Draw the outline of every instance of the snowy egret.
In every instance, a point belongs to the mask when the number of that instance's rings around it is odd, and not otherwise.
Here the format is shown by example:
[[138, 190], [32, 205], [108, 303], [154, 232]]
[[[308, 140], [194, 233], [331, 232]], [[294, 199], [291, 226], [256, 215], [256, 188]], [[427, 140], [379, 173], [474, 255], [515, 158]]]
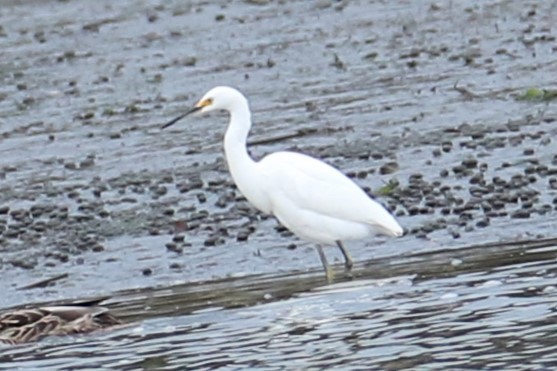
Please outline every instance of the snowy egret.
[[230, 121], [224, 139], [224, 150], [229, 169], [233, 179], [238, 188], [251, 204], [261, 211], [275, 216], [279, 222], [300, 238], [316, 243], [319, 255], [328, 280], [332, 280], [333, 272], [329, 266], [322, 246], [336, 244], [344, 256], [346, 269], [351, 270], [353, 264], [352, 259], [343, 242], [348, 240], [363, 239], [375, 233], [391, 236], [403, 236], [403, 229], [391, 214], [380, 204], [372, 199], [349, 178], [333, 167], [315, 158], [299, 153], [284, 151], [273, 153], [256, 162], [249, 155], [246, 147], [247, 137], [252, 124], [248, 101], [244, 95], [234, 88], [222, 86], [209, 90], [192, 109], [165, 124], [163, 129], [172, 125], [188, 115], [197, 112], [204, 113], [216, 110], [229, 111]]

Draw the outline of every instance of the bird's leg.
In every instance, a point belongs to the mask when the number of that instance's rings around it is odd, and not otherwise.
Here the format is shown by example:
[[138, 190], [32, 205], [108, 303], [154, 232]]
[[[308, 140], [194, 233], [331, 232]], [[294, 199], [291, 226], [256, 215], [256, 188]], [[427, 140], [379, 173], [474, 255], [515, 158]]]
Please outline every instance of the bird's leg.
[[342, 253], [344, 257], [345, 261], [345, 267], [347, 271], [351, 271], [351, 270], [353, 266], [353, 262], [351, 257], [349, 253], [343, 245], [341, 241], [336, 241], [337, 246], [338, 246]]
[[324, 268], [327, 280], [329, 283], [333, 281], [334, 277], [334, 273], [330, 266], [328, 264], [326, 256], [321, 245], [317, 245], [317, 249], [319, 254], [320, 259]]

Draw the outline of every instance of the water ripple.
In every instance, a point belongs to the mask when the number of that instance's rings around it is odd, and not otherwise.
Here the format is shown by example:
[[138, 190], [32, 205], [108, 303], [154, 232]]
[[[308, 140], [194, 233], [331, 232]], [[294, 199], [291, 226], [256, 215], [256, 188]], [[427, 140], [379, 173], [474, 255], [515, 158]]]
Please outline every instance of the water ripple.
[[[333, 285], [323, 285], [319, 274], [248, 277], [135, 292], [124, 292], [110, 304], [116, 312], [132, 323], [124, 328], [76, 338], [49, 338], [40, 343], [3, 349], [0, 369], [82, 369], [99, 368], [128, 370], [230, 369], [315, 369], [337, 367], [394, 369], [411, 368], [444, 369], [464, 367], [491, 369], [514, 367], [518, 364], [544, 367], [556, 361], [557, 319], [554, 281], [557, 252], [555, 239], [510, 245], [489, 245], [451, 251], [422, 254], [366, 264], [357, 270], [355, 280], [342, 279]], [[464, 263], [456, 267], [450, 263], [456, 253]], [[379, 266], [390, 266], [390, 271], [380, 271]], [[145, 309], [140, 313], [141, 302]]]

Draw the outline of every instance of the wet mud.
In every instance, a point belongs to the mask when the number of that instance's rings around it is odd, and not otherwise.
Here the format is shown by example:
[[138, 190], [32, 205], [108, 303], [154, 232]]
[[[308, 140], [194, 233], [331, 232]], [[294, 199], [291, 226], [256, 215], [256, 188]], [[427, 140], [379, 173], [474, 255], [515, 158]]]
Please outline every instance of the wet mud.
[[[318, 157], [341, 169], [396, 214], [408, 233], [400, 239], [377, 238], [346, 244], [360, 270], [387, 270], [382, 277], [400, 276], [391, 263], [402, 257], [440, 254], [455, 262], [492, 253], [484, 244], [496, 242], [502, 264], [517, 242], [528, 245], [554, 238], [557, 196], [556, 108], [552, 99], [524, 99], [529, 88], [552, 89], [556, 86], [555, 2], [513, 1], [443, 2], [281, 2], [259, 1], [226, 2], [49, 1], [7, 1], [0, 3], [2, 56], [0, 66], [0, 271], [2, 275], [0, 308], [110, 294], [127, 298], [130, 289], [142, 293], [181, 285], [207, 287], [219, 281], [241, 308], [255, 305], [233, 289], [238, 279], [259, 295], [258, 283], [274, 280], [302, 290], [287, 290], [286, 299], [317, 286], [305, 286], [305, 276], [318, 280], [320, 264], [313, 246], [292, 236], [272, 218], [256, 212], [235, 189], [223, 159], [222, 144], [226, 116], [192, 117], [170, 129], [161, 132], [160, 125], [185, 111], [211, 86], [224, 84], [239, 87], [250, 99], [254, 122], [249, 150], [256, 159], [280, 149], [298, 150]], [[455, 272], [452, 278], [457, 296], [471, 275], [483, 273], [475, 270]], [[133, 318], [140, 319], [142, 311], [160, 325], [173, 310], [154, 315], [144, 304]], [[502, 269], [519, 276], [529, 263], [521, 261]], [[338, 265], [340, 281], [342, 258], [334, 248], [326, 251]], [[444, 278], [435, 274], [427, 285], [445, 287]], [[211, 299], [190, 297], [179, 291], [203, 309]], [[356, 273], [355, 292], [367, 278]], [[496, 273], [497, 266], [483, 267], [486, 276]], [[418, 266], [407, 264], [416, 272], [424, 271], [427, 261]], [[512, 291], [503, 280], [501, 291]], [[128, 313], [136, 311], [130, 298]]]

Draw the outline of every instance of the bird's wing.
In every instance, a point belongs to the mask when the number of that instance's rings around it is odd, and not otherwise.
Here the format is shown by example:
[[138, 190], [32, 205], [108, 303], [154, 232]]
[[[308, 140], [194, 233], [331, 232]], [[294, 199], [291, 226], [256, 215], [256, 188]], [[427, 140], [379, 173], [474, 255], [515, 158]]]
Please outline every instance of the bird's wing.
[[65, 321], [70, 322], [80, 318], [88, 315], [95, 316], [99, 314], [102, 314], [108, 311], [108, 309], [104, 307], [98, 306], [92, 306], [70, 305], [63, 305], [61, 306], [57, 306], [41, 307], [42, 310]]
[[398, 224], [390, 214], [380, 204], [368, 197], [366, 193], [349, 178], [333, 167], [321, 161], [309, 156], [292, 152], [277, 152], [267, 156], [259, 162], [260, 168], [266, 179], [269, 197], [273, 200], [279, 200], [278, 196], [287, 198], [290, 202], [298, 207], [332, 217], [374, 225], [379, 225], [388, 228], [396, 228]]

